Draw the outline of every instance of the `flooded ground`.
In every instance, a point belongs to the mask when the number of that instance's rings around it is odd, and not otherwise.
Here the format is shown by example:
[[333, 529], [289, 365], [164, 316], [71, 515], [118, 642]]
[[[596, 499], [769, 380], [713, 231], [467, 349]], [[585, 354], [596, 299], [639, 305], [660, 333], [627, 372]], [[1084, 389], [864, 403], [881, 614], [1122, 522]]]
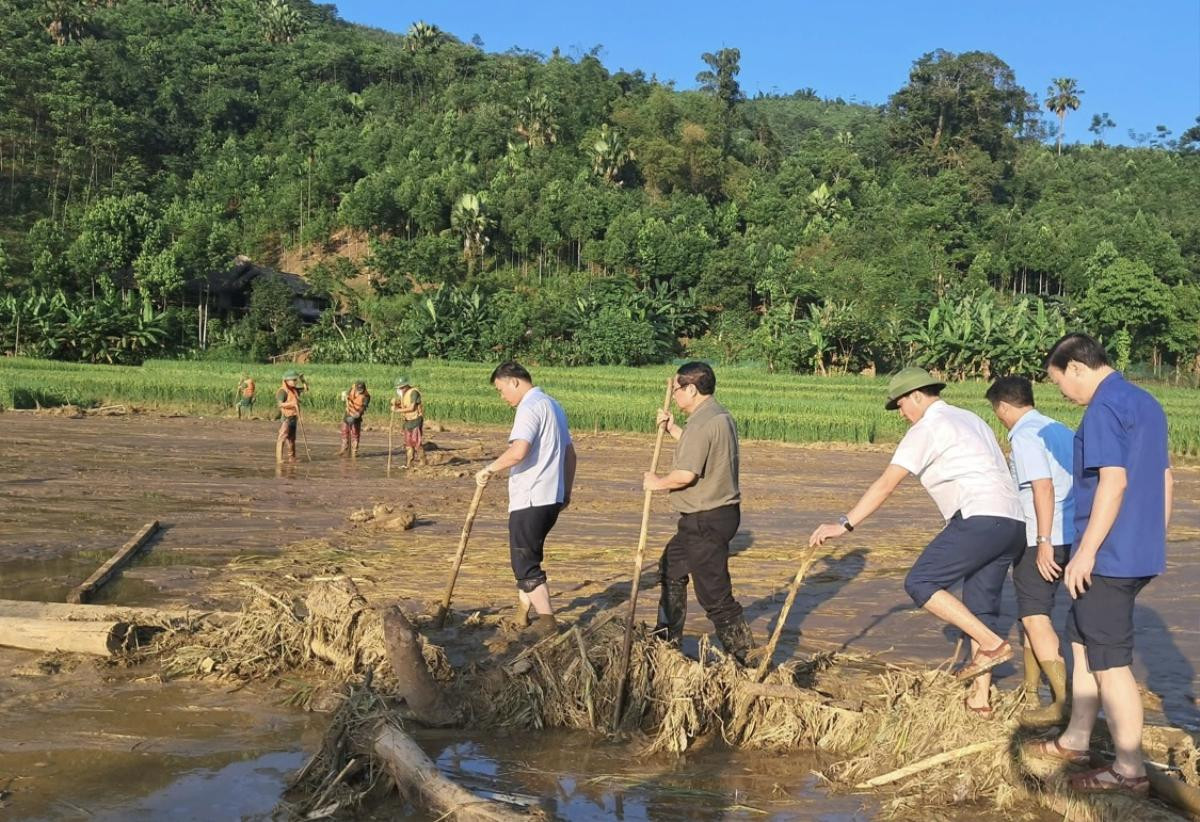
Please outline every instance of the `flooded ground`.
[[[504, 447], [504, 430], [431, 431], [436, 466], [385, 476], [386, 430], [367, 428], [358, 460], [337, 459], [337, 430], [315, 425], [307, 432], [313, 459], [277, 473], [273, 457], [275, 423], [150, 417], [65, 418], [8, 412], [0, 421], [0, 598], [60, 600], [146, 522], [157, 518], [165, 527], [141, 558], [99, 597], [120, 604], [237, 608], [247, 580], [296, 581], [335, 568], [351, 574], [371, 602], [438, 600], [473, 489], [472, 472]], [[69, 818], [72, 813], [112, 818], [176, 818], [240, 818], [264, 814], [277, 799], [285, 773], [315, 744], [309, 716], [272, 705], [270, 694], [226, 693], [206, 685], [155, 682], [86, 662], [55, 673], [42, 655], [0, 650], [0, 719], [7, 729], [0, 756], [0, 785], [13, 818]], [[859, 797], [827, 797], [809, 774], [815, 763], [748, 753], [708, 752], [672, 762], [652, 778], [624, 752], [575, 735], [519, 743], [455, 736], [420, 740], [448, 771], [473, 775], [472, 787], [556, 798], [554, 812], [571, 819], [815, 818], [837, 820], [872, 817], [875, 806]], [[935, 620], [912, 608], [900, 585], [904, 571], [940, 524], [933, 504], [913, 480], [872, 521], [819, 556], [792, 610], [776, 660], [818, 649], [847, 647], [897, 661], [942, 662], [954, 648]], [[744, 511], [732, 567], [735, 590], [761, 642], [773, 625], [810, 530], [844, 511], [887, 462], [887, 452], [826, 450], [746, 442], [742, 459]], [[627, 598], [641, 507], [640, 477], [652, 451], [649, 438], [584, 433], [577, 437], [580, 460], [576, 494], [548, 543], [546, 567], [564, 620], [583, 619]], [[1153, 721], [1200, 729], [1195, 661], [1200, 659], [1200, 472], [1180, 466], [1167, 574], [1139, 597], [1136, 667]], [[516, 604], [507, 558], [504, 487], [487, 488], [455, 595], [456, 611], [498, 612]], [[378, 503], [417, 515], [416, 528], [399, 532], [347, 522], [350, 511]], [[656, 499], [647, 559], [655, 559], [675, 520], [663, 499]], [[647, 572], [638, 614], [652, 621], [657, 592]], [[693, 602], [687, 629], [692, 641], [710, 627]], [[231, 804], [206, 817], [203, 803], [218, 796]], [[997, 683], [1004, 689], [1019, 683], [1010, 665]], [[1011, 589], [1006, 594], [1006, 620], [1015, 619]]]

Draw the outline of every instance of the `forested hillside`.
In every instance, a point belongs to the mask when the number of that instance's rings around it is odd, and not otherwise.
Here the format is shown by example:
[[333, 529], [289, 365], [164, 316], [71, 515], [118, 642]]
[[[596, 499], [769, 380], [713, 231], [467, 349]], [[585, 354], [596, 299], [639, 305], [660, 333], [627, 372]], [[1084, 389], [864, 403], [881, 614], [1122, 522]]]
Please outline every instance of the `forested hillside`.
[[[909, 81], [878, 108], [821, 99], [813, 90], [747, 101], [738, 86], [736, 49], [696, 56], [700, 91], [678, 91], [638, 73], [611, 73], [593, 56], [493, 53], [417, 22], [403, 36], [346, 24], [328, 7], [295, 0], [0, 0], [0, 351], [123, 363], [151, 355], [261, 357], [302, 346], [323, 361], [397, 362], [420, 356], [491, 360], [512, 355], [547, 363], [641, 364], [685, 354], [816, 373], [885, 369], [914, 358], [956, 377], [1036, 369], [1045, 346], [1069, 325], [1102, 334], [1121, 358], [1192, 371], [1200, 345], [1200, 129], [1135, 148], [1106, 145], [1107, 121], [1087, 127], [1071, 118], [1074, 85], [1014, 76], [1000, 56], [980, 52], [916, 55]], [[282, 284], [263, 279], [244, 314], [205, 322], [184, 284], [230, 267], [235, 256], [301, 273], [335, 304], [315, 326], [301, 327]], [[1045, 138], [1063, 116], [1068, 138], [1059, 149]]]

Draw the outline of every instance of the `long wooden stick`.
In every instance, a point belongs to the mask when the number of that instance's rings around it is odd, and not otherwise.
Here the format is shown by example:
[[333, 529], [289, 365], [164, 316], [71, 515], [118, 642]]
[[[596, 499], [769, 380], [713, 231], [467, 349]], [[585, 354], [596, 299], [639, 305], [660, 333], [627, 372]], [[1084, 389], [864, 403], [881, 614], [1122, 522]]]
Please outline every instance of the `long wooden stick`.
[[856, 790], [877, 787], [888, 784], [948, 762], [991, 749], [1007, 743], [1007, 738], [1002, 740], [991, 740], [977, 743], [938, 754], [921, 760], [899, 769], [875, 777], [856, 785]]
[[[628, 617], [621, 653], [617, 695], [615, 700], [612, 727], [614, 731], [618, 728], [624, 709], [626, 683], [631, 654], [632, 640], [644, 553], [647, 541], [650, 512], [653, 492], [645, 491], [638, 546], [636, 551]], [[666, 425], [659, 425], [650, 466], [650, 472], [657, 472], [666, 428]], [[662, 410], [669, 413], [674, 377], [670, 377], [667, 381]]]
[[451, 571], [444, 596], [434, 620], [435, 629], [440, 629], [444, 626], [450, 607], [453, 591], [465, 553], [468, 541], [485, 486], [477, 485], [474, 495], [469, 507], [461, 534], [456, 556]]
[[153, 536], [159, 528], [159, 522], [155, 520], [144, 525], [133, 538], [126, 543], [107, 561], [83, 583], [74, 589], [69, 595], [67, 601], [76, 604], [85, 603], [123, 567], [130, 561]]
[[311, 462], [311, 453], [307, 439], [306, 431], [302, 423], [302, 418], [299, 407], [299, 400], [297, 403], [297, 423], [306, 452], [306, 458], [308, 462]]
[[393, 450], [393, 437], [395, 413], [394, 405], [391, 410], [388, 433], [388, 448], [387, 471], [387, 476], [390, 477], [392, 468]]
[[794, 578], [770, 639], [762, 656], [755, 674], [755, 682], [762, 682], [766, 675], [785, 624], [796, 597], [799, 588], [808, 570], [815, 560], [816, 551], [819, 546], [814, 545], [810, 548]]

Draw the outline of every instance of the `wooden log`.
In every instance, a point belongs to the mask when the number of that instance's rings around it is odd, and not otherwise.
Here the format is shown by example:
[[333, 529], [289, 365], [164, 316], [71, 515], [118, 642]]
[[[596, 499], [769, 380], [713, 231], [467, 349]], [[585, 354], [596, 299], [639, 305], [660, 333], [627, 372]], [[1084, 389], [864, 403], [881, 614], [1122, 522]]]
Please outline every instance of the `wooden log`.
[[373, 748], [375, 753], [385, 764], [389, 773], [401, 791], [418, 802], [438, 819], [451, 819], [466, 822], [515, 822], [544, 817], [539, 813], [530, 813], [522, 809], [489, 800], [467, 791], [442, 775], [434, 764], [408, 735], [393, 725], [384, 725], [375, 735]]
[[1189, 785], [1167, 773], [1155, 764], [1146, 762], [1146, 771], [1153, 794], [1161, 800], [1188, 814], [1193, 818], [1200, 818], [1200, 789]]
[[399, 607], [393, 605], [383, 613], [382, 620], [385, 650], [398, 684], [397, 693], [404, 699], [412, 717], [425, 724], [439, 726], [455, 724], [456, 714], [446, 702], [442, 689], [433, 678], [424, 659], [420, 641], [415, 629]]
[[68, 596], [68, 603], [84, 604], [125, 565], [130, 561], [158, 530], [160, 524], [155, 520], [147, 524], [81, 585], [74, 589]]
[[141, 625], [150, 625], [202, 619], [219, 622], [235, 620], [239, 614], [228, 612], [176, 610], [110, 605], [73, 604], [53, 602], [0, 600], [0, 619], [13, 618], [86, 622], [125, 622]]
[[128, 623], [111, 621], [65, 621], [57, 619], [42, 619], [7, 617], [0, 619], [0, 645], [22, 649], [49, 652], [57, 651], [109, 656], [123, 649], [132, 638], [136, 629]]

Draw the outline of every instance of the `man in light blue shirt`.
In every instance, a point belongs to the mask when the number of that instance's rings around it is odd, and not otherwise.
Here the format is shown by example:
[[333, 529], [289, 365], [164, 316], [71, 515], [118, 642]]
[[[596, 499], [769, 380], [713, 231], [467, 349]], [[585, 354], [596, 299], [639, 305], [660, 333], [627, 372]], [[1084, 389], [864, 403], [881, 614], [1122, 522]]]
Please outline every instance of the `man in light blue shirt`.
[[518, 621], [523, 627], [530, 608], [538, 615], [531, 628], [535, 636], [545, 636], [556, 631], [556, 622], [551, 605], [546, 574], [542, 568], [545, 541], [559, 514], [569, 503], [576, 465], [576, 456], [565, 413], [559, 403], [533, 384], [530, 373], [517, 362], [505, 362], [493, 371], [490, 381], [502, 400], [516, 410], [507, 450], [475, 475], [477, 483], [483, 487], [496, 472], [508, 470], [510, 559], [517, 584], [521, 608]]
[[1025, 710], [1019, 718], [1023, 724], [1038, 727], [1065, 723], [1067, 716], [1067, 677], [1059, 641], [1050, 619], [1063, 568], [1067, 564], [1074, 536], [1073, 449], [1074, 434], [1068, 427], [1035, 410], [1032, 383], [1023, 377], [1003, 377], [994, 382], [985, 393], [996, 415], [1009, 431], [1012, 471], [1024, 512], [1027, 548], [1013, 565], [1013, 579], [1018, 601], [1018, 611], [1025, 633], [1025, 686], [1027, 698], [1036, 703], [1042, 673], [1049, 681], [1053, 699], [1050, 704]]

